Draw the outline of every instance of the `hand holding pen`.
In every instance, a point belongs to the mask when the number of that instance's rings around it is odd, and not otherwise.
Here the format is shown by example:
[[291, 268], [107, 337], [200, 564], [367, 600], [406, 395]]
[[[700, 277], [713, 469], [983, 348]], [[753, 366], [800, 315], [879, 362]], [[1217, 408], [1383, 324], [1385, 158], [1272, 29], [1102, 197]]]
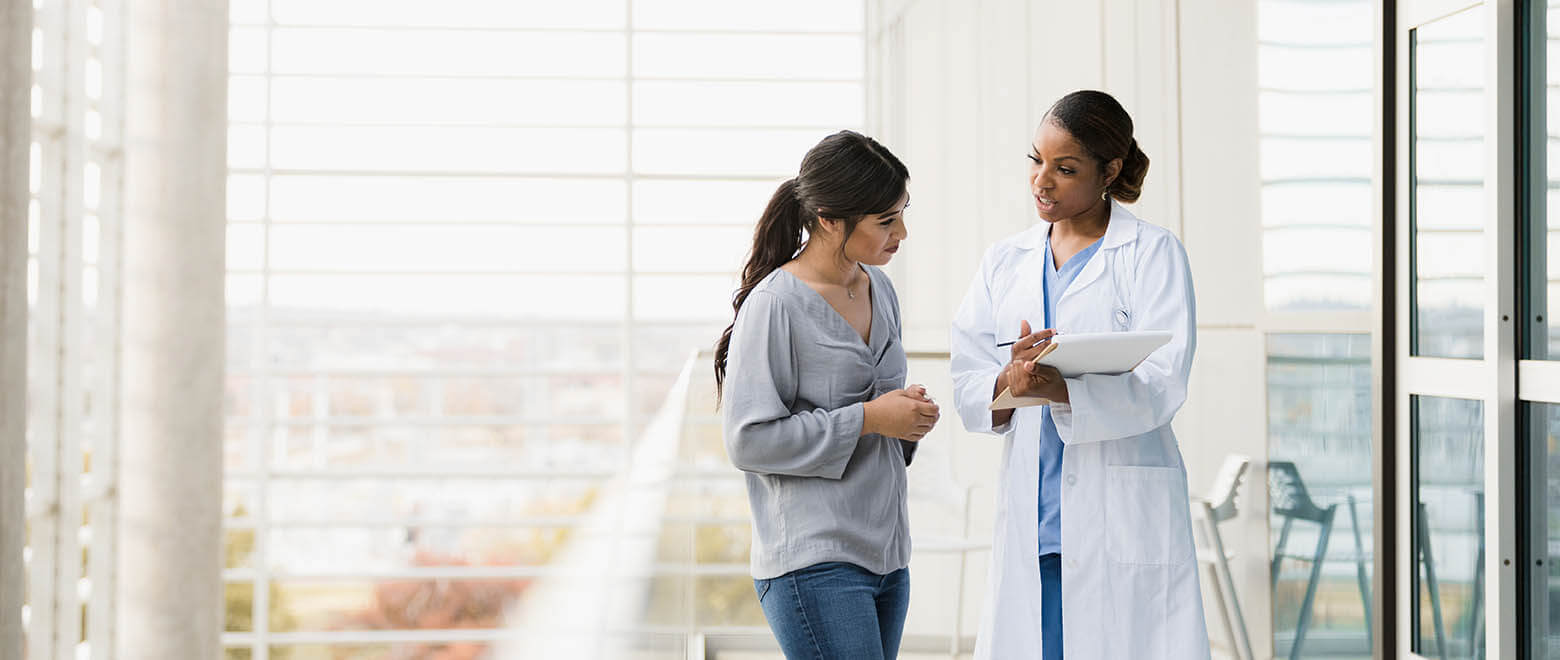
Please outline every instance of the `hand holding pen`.
[[1004, 368], [999, 380], [1002, 386], [1010, 390], [1012, 395], [1020, 397], [1039, 396], [1060, 403], [1066, 403], [1068, 399], [1065, 381], [1059, 371], [1048, 365], [1039, 364], [1038, 360], [1056, 348], [1052, 340], [1058, 333], [1054, 328], [1032, 331], [1028, 321], [1021, 321], [1020, 338], [1010, 343], [1010, 361]]

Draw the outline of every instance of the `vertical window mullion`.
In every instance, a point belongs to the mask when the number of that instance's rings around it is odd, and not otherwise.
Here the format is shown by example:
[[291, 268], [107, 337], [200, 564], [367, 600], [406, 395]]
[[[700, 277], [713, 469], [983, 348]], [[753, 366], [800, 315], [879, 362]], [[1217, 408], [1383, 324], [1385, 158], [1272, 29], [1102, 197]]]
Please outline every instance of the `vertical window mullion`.
[[258, 429], [253, 435], [255, 468], [257, 475], [254, 517], [251, 602], [252, 644], [250, 657], [254, 660], [268, 660], [270, 649], [271, 576], [270, 571], [270, 518], [269, 497], [274, 439], [284, 439], [287, 431], [275, 424], [275, 407], [271, 361], [266, 359], [271, 335], [271, 257], [270, 253], [272, 225], [271, 198], [273, 172], [271, 148], [273, 123], [274, 39], [277, 24], [272, 0], [265, 0], [265, 52], [264, 168], [262, 175], [262, 242], [260, 297], [256, 325], [252, 337], [250, 361], [257, 371], [252, 387], [253, 395], [252, 414], [258, 416]]
[[59, 293], [61, 310], [58, 428], [56, 440], [59, 520], [56, 532], [56, 594], [55, 633], [56, 653], [74, 655], [81, 640], [81, 610], [77, 586], [82, 576], [80, 537], [82, 510], [83, 439], [87, 353], [91, 349], [88, 317], [83, 296], [86, 275], [84, 259], [85, 171], [88, 161], [84, 123], [87, 105], [85, 66], [87, 61], [85, 0], [69, 0], [65, 3], [61, 31], [63, 53], [61, 147], [59, 203], [63, 223]]
[[[633, 0], [624, 0], [624, 85], [625, 91], [623, 113], [625, 203], [623, 212], [624, 242], [624, 299], [621, 326], [620, 363], [623, 404], [621, 440], [622, 452], [619, 459], [619, 468], [625, 471], [631, 466], [637, 443], [637, 430], [635, 426], [636, 388], [634, 344], [636, 333], [634, 318], [634, 293], [636, 289], [636, 271], [633, 259], [634, 245], [634, 183], [637, 172], [634, 160], [634, 138], [635, 134], [634, 99], [636, 74], [635, 59], [635, 25]], [[618, 519], [612, 527], [619, 532], [612, 537], [610, 555], [616, 563], [624, 546], [622, 532], [625, 526], [621, 508], [616, 513]], [[603, 629], [613, 623], [606, 616], [607, 608], [602, 608], [596, 627]]]
[[121, 347], [118, 338], [121, 315], [121, 273], [123, 234], [123, 179], [124, 47], [125, 25], [122, 0], [97, 0], [102, 16], [102, 41], [99, 50], [103, 73], [103, 92], [98, 105], [102, 124], [98, 152], [105, 154], [102, 170], [102, 194], [98, 212], [101, 226], [98, 269], [100, 281], [94, 338], [103, 353], [94, 375], [94, 404], [99, 419], [91, 472], [93, 488], [89, 506], [92, 533], [88, 572], [91, 586], [86, 637], [93, 658], [109, 657], [114, 651], [114, 637], [117, 543], [117, 497], [120, 399], [119, 374]]
[[66, 239], [62, 177], [63, 172], [62, 135], [65, 122], [63, 99], [65, 50], [60, 5], [53, 3], [38, 8], [37, 15], [43, 65], [37, 76], [43, 93], [41, 114], [33, 130], [41, 151], [39, 165], [38, 296], [30, 315], [34, 345], [29, 347], [31, 403], [30, 426], [33, 496], [30, 527], [29, 652], [33, 660], [45, 660], [57, 656], [57, 620], [59, 608], [58, 543], [62, 521], [57, 441], [60, 431], [61, 394], [58, 385], [63, 370], [64, 334], [61, 319], [64, 311], [63, 280], [67, 277], [63, 261]]

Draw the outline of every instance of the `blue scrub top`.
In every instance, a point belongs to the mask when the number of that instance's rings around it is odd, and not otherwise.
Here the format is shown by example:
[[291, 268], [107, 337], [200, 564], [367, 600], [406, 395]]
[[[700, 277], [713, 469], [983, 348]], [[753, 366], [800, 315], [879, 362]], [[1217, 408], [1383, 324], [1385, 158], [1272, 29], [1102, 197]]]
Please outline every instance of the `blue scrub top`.
[[[1064, 446], [1048, 406], [1043, 406], [1039, 452], [1040, 470], [1039, 509], [1039, 555], [1061, 553], [1061, 512], [1060, 489]], [[1044, 290], [1045, 328], [1055, 328], [1057, 301], [1098, 249], [1101, 240], [1096, 241], [1069, 259], [1060, 269], [1056, 268], [1050, 245], [1050, 235], [1048, 230], [1044, 253], [1045, 265]]]

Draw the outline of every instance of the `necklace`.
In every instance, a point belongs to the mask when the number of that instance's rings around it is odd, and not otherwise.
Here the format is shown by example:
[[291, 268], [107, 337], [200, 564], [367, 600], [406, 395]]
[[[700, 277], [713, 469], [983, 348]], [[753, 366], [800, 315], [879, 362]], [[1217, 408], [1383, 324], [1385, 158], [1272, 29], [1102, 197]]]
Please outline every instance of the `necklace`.
[[[857, 297], [854, 291], [854, 282], [840, 284], [844, 288], [847, 294], [848, 299], [855, 300]], [[866, 273], [858, 270], [858, 280], [864, 280]], [[825, 280], [828, 278], [819, 277], [820, 280]]]

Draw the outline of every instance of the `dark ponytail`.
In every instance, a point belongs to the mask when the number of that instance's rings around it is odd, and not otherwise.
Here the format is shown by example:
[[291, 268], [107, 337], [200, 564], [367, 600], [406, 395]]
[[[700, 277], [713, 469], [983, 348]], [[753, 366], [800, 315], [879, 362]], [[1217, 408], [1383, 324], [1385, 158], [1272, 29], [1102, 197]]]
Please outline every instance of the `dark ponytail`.
[[1133, 120], [1116, 99], [1104, 92], [1093, 90], [1080, 90], [1068, 94], [1051, 106], [1042, 121], [1050, 121], [1066, 131], [1093, 155], [1101, 171], [1112, 159], [1122, 159], [1122, 167], [1117, 177], [1108, 185], [1107, 190], [1112, 197], [1124, 203], [1134, 202], [1140, 197], [1142, 185], [1149, 167], [1149, 158], [1139, 147], [1133, 135]]
[[[794, 177], [782, 183], [771, 197], [755, 228], [753, 244], [742, 272], [740, 288], [733, 295], [733, 310], [739, 310], [757, 284], [796, 255], [802, 247], [803, 211], [795, 193], [797, 182]], [[723, 332], [716, 346], [714, 359], [718, 406], [725, 375], [725, 361], [728, 353], [734, 326], [734, 321]]]
[[[874, 140], [854, 131], [841, 131], [827, 137], [809, 151], [803, 159], [798, 176], [782, 183], [771, 197], [755, 228], [753, 243], [742, 271], [740, 286], [733, 296], [733, 311], [738, 313], [756, 286], [774, 271], [793, 259], [803, 247], [803, 233], [812, 234], [818, 231], [820, 218], [842, 221], [847, 238], [863, 217], [888, 211], [903, 198], [909, 173], [906, 167], [890, 152]], [[714, 363], [718, 407], [726, 374], [726, 363], [735, 324], [734, 320], [723, 332], [716, 345]]]

